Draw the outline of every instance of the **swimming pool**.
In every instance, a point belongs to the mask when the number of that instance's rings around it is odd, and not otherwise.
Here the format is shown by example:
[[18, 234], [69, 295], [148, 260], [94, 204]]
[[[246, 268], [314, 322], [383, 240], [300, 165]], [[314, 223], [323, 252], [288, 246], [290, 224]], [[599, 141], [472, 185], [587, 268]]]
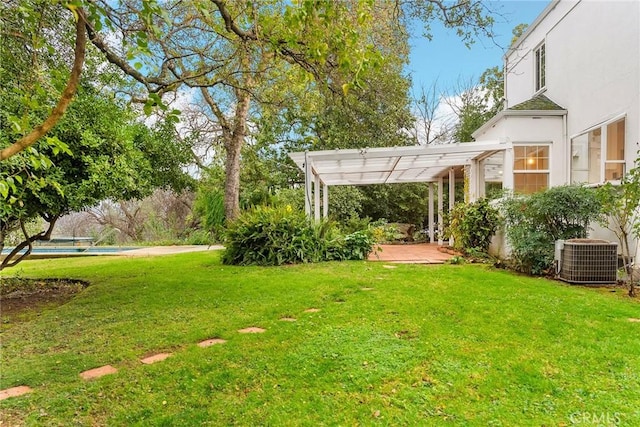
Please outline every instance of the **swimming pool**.
[[[31, 252], [30, 257], [36, 257], [43, 258], [49, 256], [53, 257], [56, 256], [101, 255], [113, 255], [132, 250], [139, 249], [139, 247], [93, 246], [35, 246]], [[6, 256], [14, 249], [13, 247], [3, 248], [1, 255]], [[26, 249], [20, 252], [25, 253]]]

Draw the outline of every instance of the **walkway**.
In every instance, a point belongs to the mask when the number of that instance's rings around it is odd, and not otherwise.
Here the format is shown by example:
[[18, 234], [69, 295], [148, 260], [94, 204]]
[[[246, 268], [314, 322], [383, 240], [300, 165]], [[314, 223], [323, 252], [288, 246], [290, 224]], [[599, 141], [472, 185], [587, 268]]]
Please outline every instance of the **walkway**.
[[435, 244], [424, 243], [420, 244], [379, 245], [382, 251], [370, 253], [368, 260], [372, 261], [381, 261], [397, 263], [412, 263], [435, 264], [443, 263], [453, 257], [453, 255], [440, 251], [441, 246]]
[[196, 252], [212, 250], [220, 250], [225, 248], [221, 245], [175, 245], [173, 246], [153, 246], [118, 252], [117, 255], [130, 256], [148, 256], [165, 255], [189, 252]]

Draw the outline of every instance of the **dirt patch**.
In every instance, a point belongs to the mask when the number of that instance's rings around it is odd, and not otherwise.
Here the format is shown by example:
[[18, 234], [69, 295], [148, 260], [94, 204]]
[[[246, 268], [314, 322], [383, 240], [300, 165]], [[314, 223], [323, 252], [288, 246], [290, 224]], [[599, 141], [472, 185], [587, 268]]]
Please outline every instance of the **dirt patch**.
[[0, 278], [0, 307], [3, 323], [14, 323], [30, 313], [36, 313], [47, 307], [61, 305], [68, 301], [76, 294], [89, 286], [89, 282], [76, 279], [39, 279], [17, 278]]

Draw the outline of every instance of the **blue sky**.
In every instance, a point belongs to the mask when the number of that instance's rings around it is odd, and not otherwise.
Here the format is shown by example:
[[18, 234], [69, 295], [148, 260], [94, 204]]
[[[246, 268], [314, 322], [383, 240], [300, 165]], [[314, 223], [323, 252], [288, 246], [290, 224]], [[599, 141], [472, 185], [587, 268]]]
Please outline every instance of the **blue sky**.
[[[497, 46], [493, 41], [485, 39], [479, 40], [468, 49], [454, 32], [434, 23], [432, 27], [433, 38], [431, 42], [421, 35], [420, 29], [416, 30], [410, 40], [411, 47], [410, 62], [406, 70], [412, 76], [414, 88], [419, 88], [421, 84], [426, 88], [430, 87], [433, 81], [437, 79], [439, 88], [449, 89], [460, 79], [478, 78], [485, 69], [498, 65], [502, 65], [502, 59], [505, 49]], [[504, 47], [509, 46], [512, 36], [512, 28], [521, 23], [531, 24], [542, 11], [549, 4], [549, 0], [502, 0], [488, 2], [489, 7], [503, 16], [495, 16], [496, 21], [494, 28], [497, 42]]]

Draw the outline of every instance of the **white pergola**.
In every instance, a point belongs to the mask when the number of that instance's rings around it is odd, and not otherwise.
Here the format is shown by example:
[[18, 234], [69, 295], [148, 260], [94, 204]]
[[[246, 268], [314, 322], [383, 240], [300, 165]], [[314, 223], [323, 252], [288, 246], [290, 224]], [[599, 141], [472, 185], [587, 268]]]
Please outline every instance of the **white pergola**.
[[[316, 220], [328, 216], [328, 187], [336, 185], [360, 185], [422, 182], [429, 183], [429, 195], [428, 208], [430, 241], [435, 242], [433, 214], [434, 184], [438, 182], [438, 230], [443, 231], [443, 185], [446, 176], [449, 183], [449, 208], [453, 207], [455, 200], [455, 170], [462, 170], [467, 176], [469, 185], [468, 198], [472, 201], [484, 195], [485, 169], [484, 164], [485, 160], [497, 153], [510, 151], [511, 143], [498, 141], [418, 146], [413, 146], [295, 152], [288, 155], [305, 174], [305, 210], [310, 216], [313, 211]], [[443, 232], [439, 232], [439, 242], [441, 245]]]

